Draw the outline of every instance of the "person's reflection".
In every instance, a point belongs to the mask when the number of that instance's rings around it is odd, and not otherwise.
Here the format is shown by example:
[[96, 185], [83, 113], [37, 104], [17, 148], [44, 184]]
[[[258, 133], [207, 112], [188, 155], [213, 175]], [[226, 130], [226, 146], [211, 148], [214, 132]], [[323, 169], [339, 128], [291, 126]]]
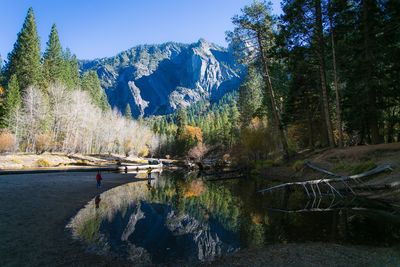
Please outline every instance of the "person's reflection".
[[99, 207], [100, 202], [101, 200], [100, 195], [97, 195], [95, 198], [95, 206], [97, 210]]
[[151, 187], [152, 172], [152, 170], [150, 166], [147, 171], [147, 186], [148, 190], [151, 190], [152, 186]]
[[153, 188], [152, 187], [150, 179], [148, 179], [147, 183], [147, 187], [149, 191]]
[[148, 190], [151, 190], [152, 188], [151, 181], [152, 177], [151, 179], [151, 172], [149, 176], [148, 174], [147, 185]]

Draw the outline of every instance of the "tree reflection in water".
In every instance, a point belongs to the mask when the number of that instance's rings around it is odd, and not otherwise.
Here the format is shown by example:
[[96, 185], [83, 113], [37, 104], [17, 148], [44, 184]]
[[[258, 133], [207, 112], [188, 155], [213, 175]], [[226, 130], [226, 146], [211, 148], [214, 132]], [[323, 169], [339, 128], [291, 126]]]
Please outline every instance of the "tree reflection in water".
[[343, 199], [328, 210], [323, 209], [324, 205], [330, 206], [332, 199], [322, 199], [318, 211], [307, 208], [308, 199], [301, 190], [289, 190], [261, 195], [255, 192], [260, 188], [270, 185], [272, 182], [252, 177], [245, 179], [216, 182], [203, 182], [196, 173], [183, 174], [176, 173], [165, 173], [153, 180], [149, 187], [146, 179], [114, 188], [95, 198], [74, 217], [68, 226], [75, 237], [83, 240], [99, 253], [105, 253], [143, 263], [164, 263], [180, 261], [188, 262], [200, 260], [207, 261], [223, 254], [233, 252], [242, 247], [255, 247], [278, 242], [302, 242], [309, 241], [380, 245], [394, 245], [400, 241], [400, 227], [398, 214], [394, 208], [382, 203], [357, 199]]

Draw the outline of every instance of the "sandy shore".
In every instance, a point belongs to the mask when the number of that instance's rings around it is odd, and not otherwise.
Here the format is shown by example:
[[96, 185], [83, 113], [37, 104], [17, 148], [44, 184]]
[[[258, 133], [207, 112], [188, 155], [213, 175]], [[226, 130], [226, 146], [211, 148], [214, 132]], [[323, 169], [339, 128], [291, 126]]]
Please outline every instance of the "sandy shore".
[[53, 153], [34, 154], [24, 153], [14, 153], [10, 154], [0, 154], [0, 170], [30, 169], [47, 168], [61, 168], [92, 167], [94, 166], [101, 167], [113, 165], [114, 167], [118, 160], [125, 162], [147, 164], [147, 159], [135, 157], [126, 157], [122, 155], [116, 155], [112, 154], [108, 155], [89, 155], [75, 154]]

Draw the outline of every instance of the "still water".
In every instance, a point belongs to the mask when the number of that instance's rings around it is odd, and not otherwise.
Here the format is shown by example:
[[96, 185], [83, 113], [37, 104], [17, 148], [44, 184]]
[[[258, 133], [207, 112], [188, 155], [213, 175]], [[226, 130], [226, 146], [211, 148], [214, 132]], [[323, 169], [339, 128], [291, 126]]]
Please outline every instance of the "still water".
[[265, 194], [257, 193], [257, 190], [276, 184], [276, 182], [254, 177], [221, 181], [207, 181], [196, 173], [166, 172], [152, 174], [151, 180], [144, 179], [116, 187], [96, 196], [72, 218], [67, 227], [75, 239], [80, 240], [89, 253], [109, 256], [134, 263], [150, 264], [183, 263], [211, 261], [222, 255], [232, 253], [244, 248], [263, 246], [276, 243], [305, 242], [326, 242], [378, 246], [393, 246], [400, 243], [400, 212], [394, 207], [379, 201], [368, 201], [357, 198], [334, 198], [330, 196], [310, 201], [301, 190], [283, 190]]

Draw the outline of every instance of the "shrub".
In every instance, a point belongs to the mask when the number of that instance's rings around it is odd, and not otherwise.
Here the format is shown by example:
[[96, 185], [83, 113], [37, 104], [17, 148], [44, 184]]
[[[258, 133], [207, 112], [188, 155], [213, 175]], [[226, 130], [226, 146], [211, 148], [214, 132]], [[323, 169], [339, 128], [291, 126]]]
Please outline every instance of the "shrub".
[[191, 148], [188, 152], [188, 156], [191, 158], [199, 160], [201, 160], [203, 156], [207, 153], [208, 150], [206, 146], [202, 143], [198, 143], [195, 147]]
[[271, 127], [268, 127], [268, 121], [266, 118], [262, 119], [257, 118], [253, 118], [248, 126], [242, 129], [241, 132], [240, 142], [233, 148], [232, 154], [236, 157], [238, 161], [244, 164], [248, 164], [255, 160], [260, 160], [270, 158], [269, 154], [280, 151], [276, 135]]
[[296, 160], [292, 166], [293, 170], [298, 171], [300, 171], [304, 166], [304, 161], [302, 160]]
[[130, 153], [133, 149], [133, 144], [131, 140], [128, 139], [124, 141], [123, 144], [124, 153], [126, 157], [128, 157]]
[[36, 153], [44, 153], [44, 152], [49, 150], [51, 146], [51, 143], [52, 139], [50, 134], [37, 134], [35, 138], [36, 149]]
[[0, 152], [6, 152], [15, 151], [16, 145], [16, 140], [15, 135], [7, 131], [3, 131], [5, 132], [0, 133]]
[[43, 159], [38, 159], [36, 163], [38, 167], [50, 167], [51, 165], [47, 160]]
[[141, 157], [146, 157], [149, 153], [149, 148], [147, 146], [143, 146], [139, 152], [138, 151], [138, 156]]

